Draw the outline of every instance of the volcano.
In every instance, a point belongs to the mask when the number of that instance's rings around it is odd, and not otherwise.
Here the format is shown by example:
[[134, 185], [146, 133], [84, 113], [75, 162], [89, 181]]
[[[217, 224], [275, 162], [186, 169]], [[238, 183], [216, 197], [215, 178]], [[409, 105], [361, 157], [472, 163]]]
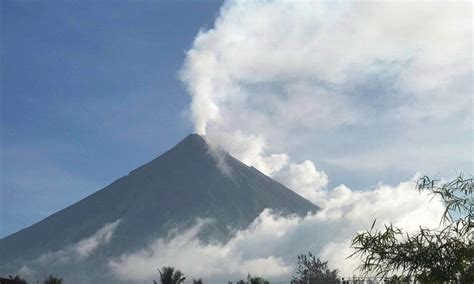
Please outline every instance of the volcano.
[[248, 227], [251, 223], [264, 209], [269, 208], [284, 215], [291, 214], [303, 215], [317, 211], [319, 207], [252, 167], [247, 166], [223, 150], [210, 146], [202, 136], [195, 134], [191, 134], [174, 147], [155, 159], [133, 171], [93, 194], [29, 227], [0, 240], [0, 275], [23, 273], [24, 279], [31, 275], [32, 280], [37, 280], [35, 273], [55, 273], [65, 277], [68, 283], [119, 283], [107, 273], [107, 259], [141, 249], [154, 240], [165, 237], [172, 231], [177, 231], [187, 228], [196, 222], [196, 218], [208, 218], [215, 220], [198, 235], [202, 241], [226, 241], [236, 230]]

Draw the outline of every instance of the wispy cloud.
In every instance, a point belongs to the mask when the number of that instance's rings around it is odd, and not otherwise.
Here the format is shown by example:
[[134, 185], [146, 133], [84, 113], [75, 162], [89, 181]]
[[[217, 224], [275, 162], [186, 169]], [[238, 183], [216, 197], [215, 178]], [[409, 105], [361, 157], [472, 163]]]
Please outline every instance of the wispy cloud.
[[109, 243], [112, 237], [115, 230], [119, 225], [121, 220], [120, 219], [114, 222], [106, 224], [90, 237], [85, 238], [74, 244], [72, 244], [65, 248], [57, 251], [51, 252], [46, 253], [39, 256], [36, 262], [42, 265], [47, 265], [64, 264], [78, 262], [83, 261], [92, 255], [100, 246], [105, 245]]
[[[101, 276], [93, 273], [86, 274], [76, 273], [78, 270], [87, 269], [88, 262], [93, 261], [98, 251], [109, 244], [113, 239], [115, 231], [121, 222], [121, 218], [113, 222], [105, 224], [91, 235], [82, 239], [75, 243], [71, 243], [60, 249], [46, 252], [32, 259], [19, 255], [17, 259], [10, 263], [4, 263], [0, 268], [0, 272], [5, 274], [9, 273], [19, 275], [30, 281], [35, 281], [51, 273], [57, 273], [64, 277], [69, 277], [78, 283], [88, 283], [93, 279]], [[97, 266], [97, 270], [102, 269]]]

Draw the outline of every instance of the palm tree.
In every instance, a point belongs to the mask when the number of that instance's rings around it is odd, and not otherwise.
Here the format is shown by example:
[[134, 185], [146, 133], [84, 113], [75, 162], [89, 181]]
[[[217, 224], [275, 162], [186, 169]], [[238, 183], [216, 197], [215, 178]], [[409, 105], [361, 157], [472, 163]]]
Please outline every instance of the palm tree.
[[48, 275], [50, 276], [44, 278], [43, 284], [62, 284], [63, 278], [58, 278], [52, 275]]
[[[183, 282], [186, 278], [185, 278], [183, 273], [179, 270], [175, 270], [175, 268], [171, 267], [166, 267], [166, 266], [161, 269], [162, 270], [158, 269], [158, 270], [160, 274], [160, 283], [163, 284], [178, 284]], [[158, 282], [154, 280], [153, 281], [154, 284], [158, 284]]]

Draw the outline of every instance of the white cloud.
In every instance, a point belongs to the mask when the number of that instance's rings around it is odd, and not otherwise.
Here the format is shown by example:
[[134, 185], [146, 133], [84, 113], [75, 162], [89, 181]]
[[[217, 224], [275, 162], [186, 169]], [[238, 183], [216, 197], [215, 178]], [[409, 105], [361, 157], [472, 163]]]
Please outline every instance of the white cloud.
[[309, 200], [319, 205], [323, 202], [324, 196], [324, 191], [323, 191], [328, 183], [328, 176], [322, 171], [318, 171], [315, 166], [311, 161], [307, 160], [299, 164], [291, 164], [283, 170], [278, 172], [274, 177], [275, 179], [280, 181], [288, 187]]
[[[20, 275], [28, 281], [36, 281], [50, 274], [59, 275], [68, 279], [74, 279], [75, 283], [90, 283], [91, 279], [98, 276], [94, 273], [82, 274], [75, 273], [87, 268], [91, 261], [97, 254], [98, 250], [110, 243], [113, 239], [113, 234], [120, 224], [121, 218], [113, 222], [105, 224], [90, 236], [82, 239], [75, 243], [70, 244], [61, 249], [44, 253], [33, 259], [21, 256], [16, 260], [1, 267], [1, 272], [6, 274], [16, 270], [15, 275]], [[99, 264], [96, 269], [99, 271], [102, 269]]]
[[120, 219], [114, 222], [105, 224], [105, 225], [92, 235], [90, 237], [82, 239], [78, 242], [70, 245], [63, 249], [56, 251], [43, 254], [39, 256], [36, 262], [42, 265], [64, 264], [66, 263], [83, 261], [93, 254], [100, 246], [105, 245], [109, 243], [112, 237], [115, 230], [119, 225], [121, 220]]
[[289, 158], [287, 155], [282, 153], [278, 154], [266, 154], [265, 152], [266, 144], [262, 136], [246, 135], [239, 131], [229, 133], [215, 133], [206, 137], [209, 143], [215, 146], [212, 148], [218, 148], [222, 145], [226, 146], [224, 149], [244, 163], [250, 166], [254, 166], [264, 173], [270, 176], [282, 169], [282, 168], [288, 164]]
[[28, 266], [27, 265], [23, 265], [18, 271], [19, 272], [14, 275], [21, 275], [23, 277], [31, 277], [31, 275], [34, 275], [34, 271]]
[[[472, 154], [472, 124], [472, 3], [468, 2], [326, 1], [226, 1], [213, 28], [199, 32], [188, 54], [180, 76], [192, 97], [191, 111], [196, 131], [216, 140], [239, 158], [268, 174], [278, 176], [277, 172], [285, 166], [290, 156], [317, 161], [321, 161], [338, 169], [367, 173], [378, 164], [378, 178], [373, 177], [369, 184], [390, 175], [395, 171], [409, 175], [417, 171], [436, 173], [455, 169], [459, 171], [472, 171], [472, 164], [464, 160], [463, 155], [446, 155], [436, 149], [449, 148]], [[415, 164], [412, 149], [434, 149], [434, 151], [417, 151]]]
[[222, 153], [219, 149], [220, 145], [226, 145], [226, 150], [247, 165], [255, 167], [265, 174], [272, 177], [304, 197], [318, 204], [321, 202], [320, 198], [323, 190], [326, 186], [328, 182], [328, 176], [322, 171], [317, 170], [313, 162], [306, 160], [299, 164], [291, 161], [286, 153], [266, 154], [266, 145], [264, 140], [261, 136], [245, 135], [240, 131], [230, 133], [218, 133], [212, 134], [206, 137], [209, 143], [213, 145], [211, 153], [215, 156], [219, 167], [225, 174], [231, 174], [230, 170], [222, 158]]
[[170, 265], [179, 268], [192, 277], [208, 279], [212, 278], [217, 279], [222, 279], [242, 276], [247, 274], [248, 272], [258, 274], [269, 273], [279, 275], [289, 273], [289, 268], [285, 267], [281, 259], [273, 256], [259, 257], [248, 259], [243, 258], [240, 251], [236, 245], [231, 243], [225, 244], [216, 243], [206, 244], [203, 243], [196, 237], [200, 230], [212, 221], [208, 220], [198, 220], [196, 225], [183, 232], [175, 233], [173, 237], [169, 239], [159, 239], [150, 246], [129, 255], [124, 255], [119, 259], [110, 261], [109, 266], [119, 279], [131, 281], [137, 281], [150, 280], [156, 276], [156, 268]]
[[109, 223], [105, 225], [100, 229], [92, 236], [88, 238], [82, 240], [72, 247], [72, 250], [78, 255], [81, 260], [88, 257], [101, 245], [109, 243], [109, 242], [112, 237], [115, 230], [120, 223], [120, 219], [112, 223]]
[[287, 280], [291, 278], [296, 260], [296, 255], [310, 250], [329, 262], [330, 267], [341, 269], [341, 275], [352, 276], [358, 261], [345, 259], [351, 252], [349, 246], [350, 240], [357, 231], [370, 228], [373, 221], [377, 217], [377, 229], [390, 221], [410, 231], [417, 230], [419, 225], [434, 227], [438, 225], [443, 209], [441, 202], [426, 195], [418, 193], [415, 188], [414, 180], [402, 183], [396, 186], [380, 185], [374, 190], [365, 192], [353, 191], [345, 186], [340, 186], [326, 193], [326, 208], [316, 214], [303, 217], [292, 216], [284, 217], [275, 215], [269, 210], [265, 210], [247, 229], [239, 231], [226, 243], [203, 243], [196, 238], [197, 234], [210, 220], [199, 220], [195, 226], [183, 232], [174, 234], [168, 238], [156, 240], [152, 245], [134, 253], [110, 261], [110, 268], [118, 278], [129, 281], [138, 281], [149, 280], [156, 276], [156, 268], [166, 265], [171, 265], [177, 267], [190, 277], [202, 277], [207, 283], [216, 283], [243, 278], [249, 273], [263, 276], [276, 280]]

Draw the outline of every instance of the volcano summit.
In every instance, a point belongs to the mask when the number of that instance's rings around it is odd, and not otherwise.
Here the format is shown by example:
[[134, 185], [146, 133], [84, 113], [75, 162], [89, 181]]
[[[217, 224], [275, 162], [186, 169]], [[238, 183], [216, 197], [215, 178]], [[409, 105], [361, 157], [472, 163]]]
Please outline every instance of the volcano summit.
[[150, 162], [130, 172], [127, 176], [120, 178], [101, 190], [29, 227], [0, 240], [0, 274], [22, 274], [28, 280], [35, 280], [46, 274], [55, 273], [67, 279], [69, 283], [118, 283], [111, 274], [107, 265], [109, 259], [118, 257], [144, 248], [154, 240], [167, 237], [170, 231], [178, 232], [192, 226], [199, 217], [214, 220], [197, 236], [205, 242], [214, 241], [225, 242], [236, 230], [246, 228], [264, 209], [268, 208], [285, 215], [290, 214], [304, 215], [318, 210], [317, 206], [252, 167], [247, 166], [224, 151], [213, 148], [198, 134], [191, 134], [174, 147]]

